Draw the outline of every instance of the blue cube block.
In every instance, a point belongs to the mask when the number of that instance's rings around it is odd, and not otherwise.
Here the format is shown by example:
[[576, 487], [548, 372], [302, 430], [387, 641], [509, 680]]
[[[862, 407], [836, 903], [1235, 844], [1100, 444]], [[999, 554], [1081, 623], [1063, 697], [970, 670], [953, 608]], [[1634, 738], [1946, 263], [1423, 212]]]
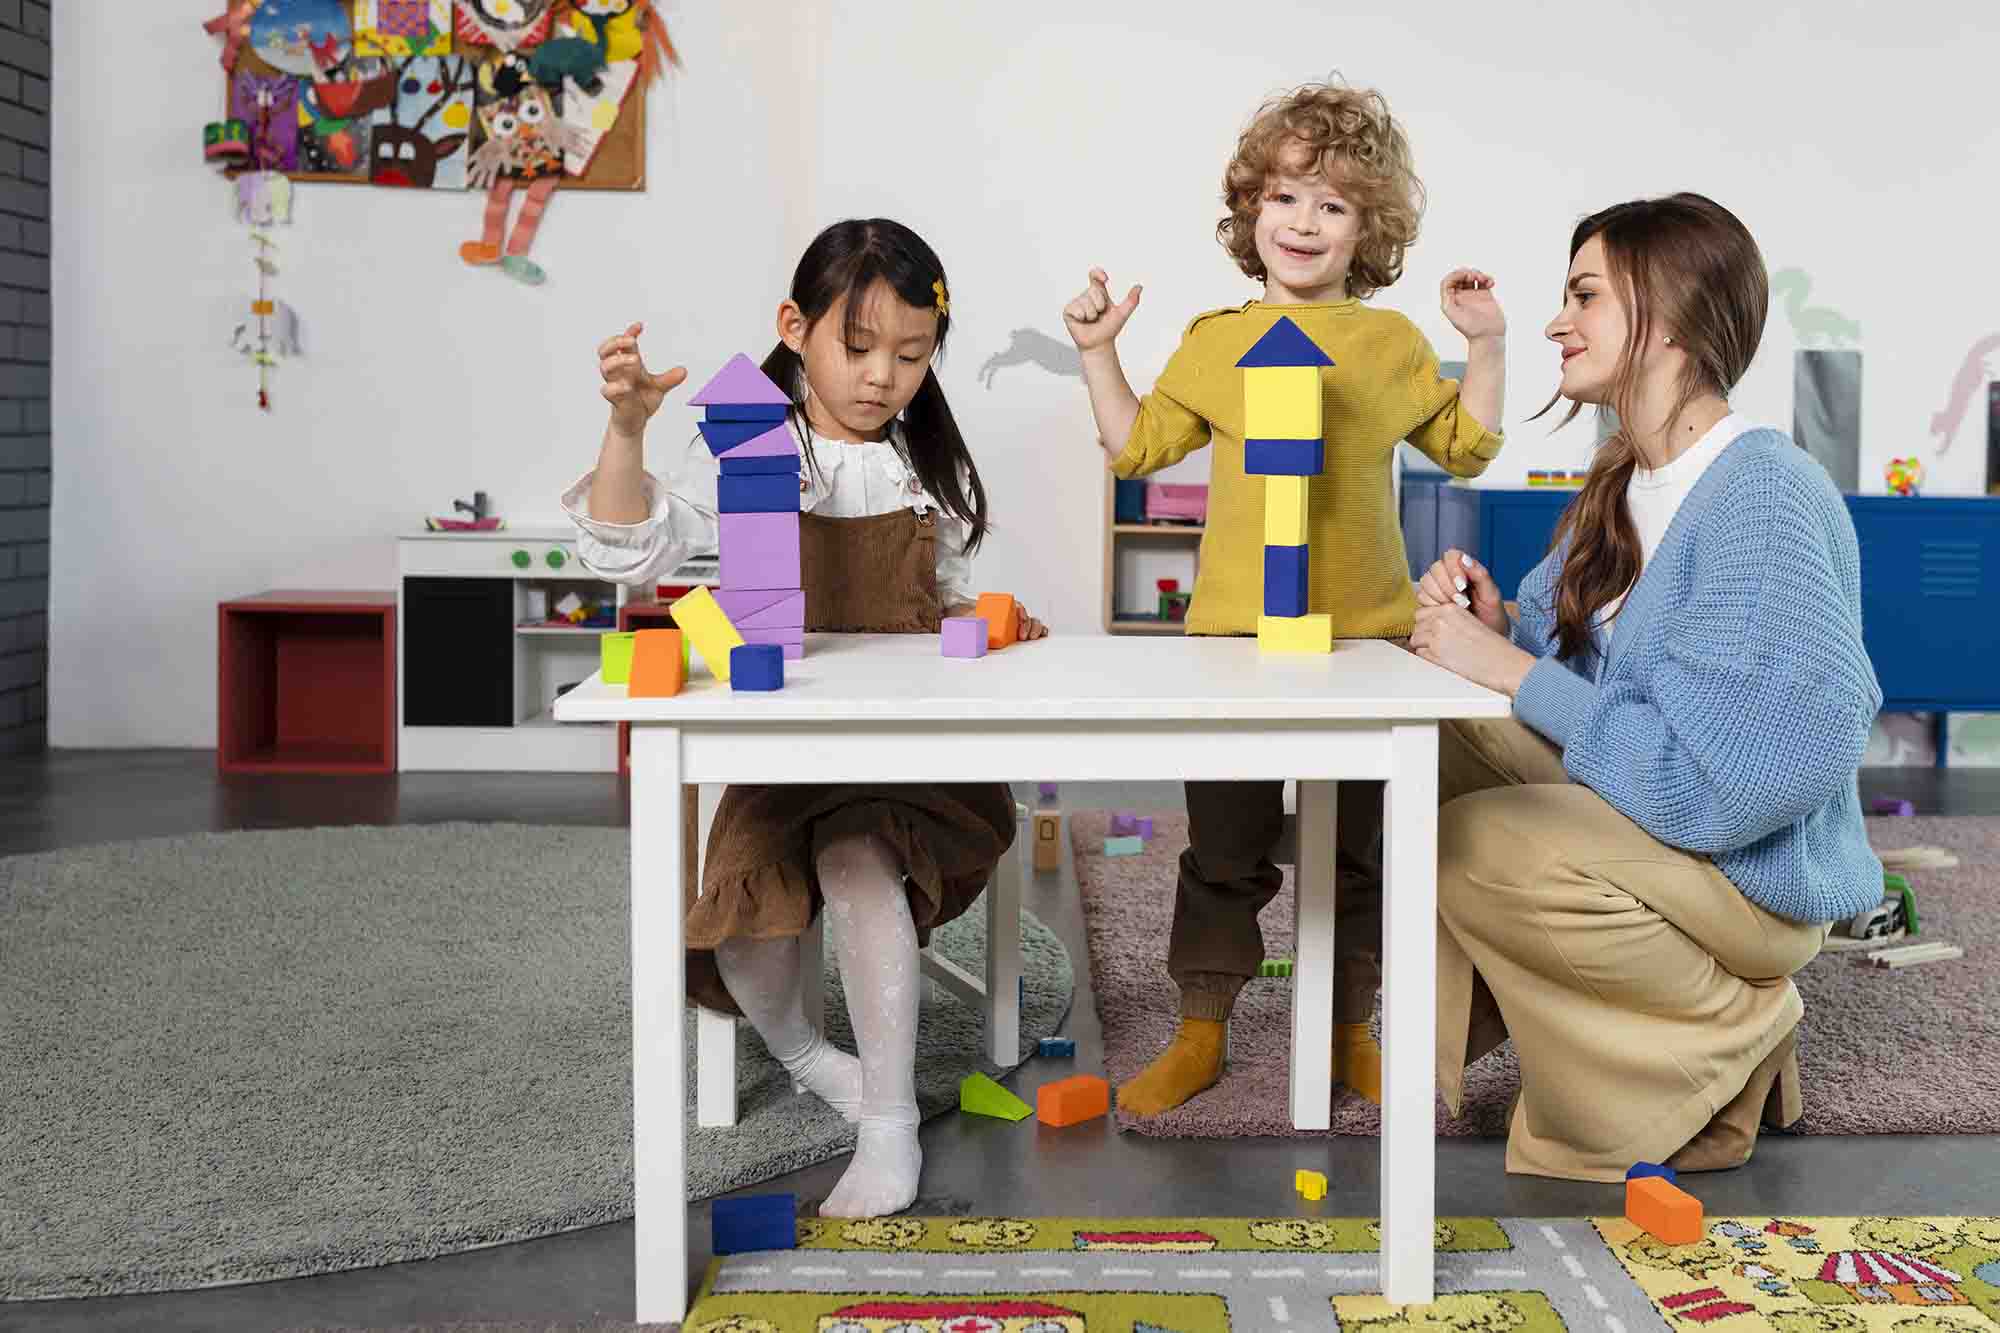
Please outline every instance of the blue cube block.
[[1324, 441], [1316, 438], [1307, 440], [1277, 439], [1250, 439], [1245, 441], [1244, 470], [1247, 475], [1316, 475], [1324, 470]]
[[1075, 1043], [1073, 1039], [1060, 1037], [1046, 1037], [1039, 1040], [1037, 1051], [1039, 1056], [1051, 1058], [1073, 1058], [1075, 1053]]
[[718, 478], [718, 511], [725, 514], [738, 513], [796, 513], [800, 511], [801, 495], [798, 473], [766, 473], [742, 475], [724, 474]]
[[784, 684], [783, 647], [777, 644], [742, 644], [731, 649], [729, 656], [730, 683], [733, 690], [741, 692], [767, 692], [781, 690]]
[[711, 452], [717, 454], [738, 446], [771, 430], [774, 422], [752, 420], [738, 421], [704, 420], [698, 423], [698, 430]]
[[1264, 615], [1276, 617], [1300, 617], [1308, 614], [1308, 591], [1309, 547], [1302, 546], [1265, 546], [1264, 551]]
[[790, 1193], [715, 1200], [712, 1206], [712, 1253], [717, 1256], [747, 1252], [796, 1248], [796, 1197]]
[[789, 405], [784, 403], [711, 403], [704, 406], [704, 418], [709, 421], [751, 421], [773, 423], [784, 420], [789, 410]]
[[725, 476], [784, 474], [797, 477], [801, 469], [801, 459], [796, 455], [789, 456], [774, 454], [743, 457], [724, 455], [718, 461], [721, 474]]
[[1662, 1177], [1670, 1183], [1677, 1182], [1677, 1173], [1672, 1167], [1650, 1162], [1636, 1162], [1626, 1173], [1626, 1180], [1647, 1177]]

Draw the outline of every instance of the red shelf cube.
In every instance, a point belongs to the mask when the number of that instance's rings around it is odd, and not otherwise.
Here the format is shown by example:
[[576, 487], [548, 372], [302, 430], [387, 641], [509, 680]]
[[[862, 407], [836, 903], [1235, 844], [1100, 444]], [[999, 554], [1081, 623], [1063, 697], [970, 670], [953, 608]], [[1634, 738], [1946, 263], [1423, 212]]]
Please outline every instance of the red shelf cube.
[[396, 597], [390, 591], [304, 591], [274, 590], [218, 605], [218, 771], [227, 774], [305, 773], [382, 774], [395, 772]]

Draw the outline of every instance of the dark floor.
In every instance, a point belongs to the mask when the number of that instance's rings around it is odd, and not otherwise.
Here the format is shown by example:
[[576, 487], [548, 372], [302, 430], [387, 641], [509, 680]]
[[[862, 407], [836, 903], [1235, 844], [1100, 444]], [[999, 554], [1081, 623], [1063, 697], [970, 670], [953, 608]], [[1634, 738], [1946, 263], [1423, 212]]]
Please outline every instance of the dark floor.
[[[0, 854], [10, 855], [101, 841], [201, 831], [353, 823], [423, 823], [462, 819], [621, 826], [625, 793], [615, 777], [546, 774], [413, 774], [390, 778], [217, 778], [207, 751], [71, 752], [0, 762]], [[1169, 1141], [1111, 1134], [1107, 1122], [1064, 1130], [947, 1115], [926, 1126], [922, 1212], [1045, 1215], [1262, 1215], [1292, 1211], [1291, 1172], [1306, 1165], [1329, 1173], [1328, 1213], [1373, 1216], [1378, 1210], [1377, 1143], [1374, 1139]], [[630, 1224], [618, 1224], [446, 1258], [322, 1277], [182, 1293], [0, 1306], [0, 1331], [257, 1330], [303, 1326], [368, 1328], [481, 1321], [584, 1325], [632, 1318], [633, 1264]], [[1700, 1191], [1708, 1210], [1806, 1214], [1991, 1212], [2000, 1196], [2000, 1142], [1988, 1137], [1771, 1138], [1741, 1171], [1703, 1178]], [[1437, 1209], [1443, 1215], [1584, 1215], [1621, 1209], [1617, 1188], [1506, 1176], [1499, 1141], [1444, 1140], [1437, 1150]], [[1013, 1083], [1025, 1096], [1042, 1081], [1096, 1068], [1102, 1053], [1073, 878], [1066, 859], [1061, 873], [1038, 876], [1026, 891], [1029, 907], [1064, 939], [1077, 966], [1077, 993], [1065, 1031], [1077, 1039], [1076, 1061], [1023, 1067]], [[2000, 813], [2000, 770], [1865, 770], [1862, 796], [1907, 796], [1921, 813]], [[1068, 807], [1179, 808], [1176, 785], [1064, 788]], [[791, 1190], [808, 1199], [823, 1198], [846, 1165], [838, 1159], [745, 1192]], [[706, 1207], [691, 1214], [691, 1235], [706, 1246]]]

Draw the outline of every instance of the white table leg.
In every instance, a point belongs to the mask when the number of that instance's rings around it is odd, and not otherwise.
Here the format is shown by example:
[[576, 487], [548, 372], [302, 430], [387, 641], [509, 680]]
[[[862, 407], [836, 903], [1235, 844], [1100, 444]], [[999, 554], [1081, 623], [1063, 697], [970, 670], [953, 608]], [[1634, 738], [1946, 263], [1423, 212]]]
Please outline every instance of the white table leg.
[[[735, 1017], [703, 1007], [697, 1009], [696, 1070], [697, 1094], [697, 1123], [704, 1127], [731, 1127], [738, 1121]], [[698, 788], [698, 866], [704, 860], [710, 832], [720, 800], [721, 786], [710, 784]]]
[[1301, 780], [1297, 785], [1295, 879], [1295, 937], [1292, 985], [1292, 1034], [1290, 1106], [1294, 1127], [1302, 1131], [1329, 1128], [1332, 1093], [1332, 1037], [1334, 982], [1334, 894], [1335, 782]]
[[1020, 902], [1023, 873], [1021, 863], [1023, 848], [1017, 824], [1017, 839], [996, 866], [986, 893], [987, 943], [984, 980], [989, 1058], [1002, 1069], [1014, 1067], [1020, 1061], [1020, 981], [1022, 974]]
[[[680, 733], [674, 727], [634, 725], [631, 737], [631, 906], [636, 1322], [679, 1322], [688, 1308], [684, 1041], [685, 980]], [[667, 817], [647, 817], [648, 812], [667, 812]]]
[[1385, 792], [1385, 890], [1383, 1030], [1384, 1072], [1381, 1148], [1383, 1294], [1393, 1304], [1429, 1303], [1434, 1297], [1435, 1136], [1437, 790], [1438, 726], [1431, 722], [1392, 726], [1392, 773]]

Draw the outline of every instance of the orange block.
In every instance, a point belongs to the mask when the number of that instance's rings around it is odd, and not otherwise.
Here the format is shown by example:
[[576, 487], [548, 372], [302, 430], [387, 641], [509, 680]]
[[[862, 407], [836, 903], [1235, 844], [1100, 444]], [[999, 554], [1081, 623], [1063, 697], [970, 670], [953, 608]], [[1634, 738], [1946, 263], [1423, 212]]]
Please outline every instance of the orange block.
[[1700, 1201], [1663, 1178], [1650, 1176], [1630, 1179], [1626, 1182], [1626, 1218], [1668, 1245], [1692, 1244], [1702, 1239], [1704, 1232], [1702, 1207]]
[[972, 616], [986, 620], [989, 633], [988, 650], [1001, 648], [1013, 644], [1018, 637], [1019, 625], [1016, 599], [1009, 593], [986, 593], [979, 596]]
[[1110, 1102], [1110, 1089], [1105, 1079], [1091, 1075], [1079, 1075], [1044, 1085], [1037, 1092], [1037, 1118], [1041, 1123], [1061, 1127], [1083, 1122], [1107, 1114]]
[[686, 661], [682, 647], [682, 631], [675, 629], [640, 629], [635, 632], [632, 661], [628, 681], [628, 698], [673, 697], [682, 691], [685, 680]]

